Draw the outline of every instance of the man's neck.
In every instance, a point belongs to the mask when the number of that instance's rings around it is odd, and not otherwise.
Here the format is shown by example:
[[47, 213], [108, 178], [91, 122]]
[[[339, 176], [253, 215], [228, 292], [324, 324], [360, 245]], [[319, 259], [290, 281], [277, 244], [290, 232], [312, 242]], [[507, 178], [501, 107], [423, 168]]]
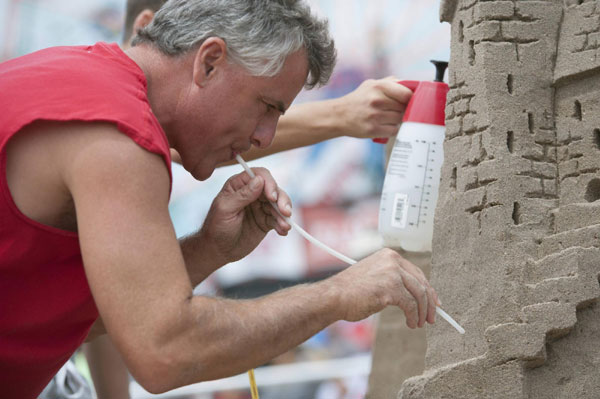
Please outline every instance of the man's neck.
[[142, 69], [147, 81], [147, 96], [152, 109], [159, 122], [169, 137], [169, 127], [176, 112], [181, 94], [189, 85], [192, 79], [192, 68], [189, 64], [192, 57], [182, 56], [174, 57], [168, 56], [156, 49], [152, 45], [143, 44], [129, 48], [124, 52]]

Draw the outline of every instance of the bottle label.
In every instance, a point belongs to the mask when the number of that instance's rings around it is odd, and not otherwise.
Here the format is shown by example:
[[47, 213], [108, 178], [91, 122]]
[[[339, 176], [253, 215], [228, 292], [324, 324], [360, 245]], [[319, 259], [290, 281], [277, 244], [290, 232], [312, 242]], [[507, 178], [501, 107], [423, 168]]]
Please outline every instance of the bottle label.
[[407, 223], [408, 209], [408, 195], [403, 193], [396, 193], [394, 199], [394, 204], [391, 223], [391, 226], [397, 228], [404, 229]]
[[399, 139], [397, 139], [392, 150], [392, 153], [390, 157], [388, 169], [388, 173], [393, 176], [396, 176], [403, 179], [407, 177], [410, 166], [410, 159], [413, 152], [413, 148], [411, 143], [406, 141], [402, 141]]

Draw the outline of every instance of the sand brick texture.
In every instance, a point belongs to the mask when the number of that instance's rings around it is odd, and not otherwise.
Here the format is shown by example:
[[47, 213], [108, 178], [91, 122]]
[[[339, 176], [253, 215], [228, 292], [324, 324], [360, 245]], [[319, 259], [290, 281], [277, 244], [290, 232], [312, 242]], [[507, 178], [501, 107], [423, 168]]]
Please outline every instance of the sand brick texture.
[[427, 330], [427, 350], [424, 374], [405, 380], [398, 398], [600, 398], [600, 134], [600, 1], [594, 0], [485, 0], [441, 0], [440, 19], [451, 24], [452, 32], [445, 157], [436, 214], [432, 261], [432, 282], [438, 291], [445, 310], [456, 318], [468, 332], [463, 337], [444, 321]]

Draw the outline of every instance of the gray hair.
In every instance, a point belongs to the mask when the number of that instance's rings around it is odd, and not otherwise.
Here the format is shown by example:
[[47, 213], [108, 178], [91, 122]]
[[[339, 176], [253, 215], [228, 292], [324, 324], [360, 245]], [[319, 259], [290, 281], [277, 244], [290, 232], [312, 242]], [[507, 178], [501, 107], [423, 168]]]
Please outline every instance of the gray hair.
[[275, 76], [280, 72], [287, 57], [291, 54], [304, 47], [307, 53], [309, 72], [305, 87], [309, 88], [327, 83], [335, 65], [336, 53], [333, 41], [328, 32], [328, 22], [312, 15], [310, 9], [303, 0], [169, 0], [157, 13], [152, 22], [140, 31], [133, 41], [134, 46], [144, 42], [153, 44], [163, 53], [172, 56], [181, 55], [201, 45], [209, 37], [219, 37], [227, 43], [229, 61], [245, 68], [253, 76]]

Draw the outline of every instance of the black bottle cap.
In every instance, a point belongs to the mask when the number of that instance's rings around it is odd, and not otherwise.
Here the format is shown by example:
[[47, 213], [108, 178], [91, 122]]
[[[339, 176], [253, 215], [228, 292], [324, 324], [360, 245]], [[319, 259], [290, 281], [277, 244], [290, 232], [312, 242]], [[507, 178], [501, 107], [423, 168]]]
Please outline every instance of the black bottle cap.
[[444, 61], [431, 60], [431, 62], [435, 65], [436, 69], [436, 75], [435, 82], [442, 82], [444, 81], [444, 77], [445, 71], [446, 70], [448, 66], [448, 62]]

